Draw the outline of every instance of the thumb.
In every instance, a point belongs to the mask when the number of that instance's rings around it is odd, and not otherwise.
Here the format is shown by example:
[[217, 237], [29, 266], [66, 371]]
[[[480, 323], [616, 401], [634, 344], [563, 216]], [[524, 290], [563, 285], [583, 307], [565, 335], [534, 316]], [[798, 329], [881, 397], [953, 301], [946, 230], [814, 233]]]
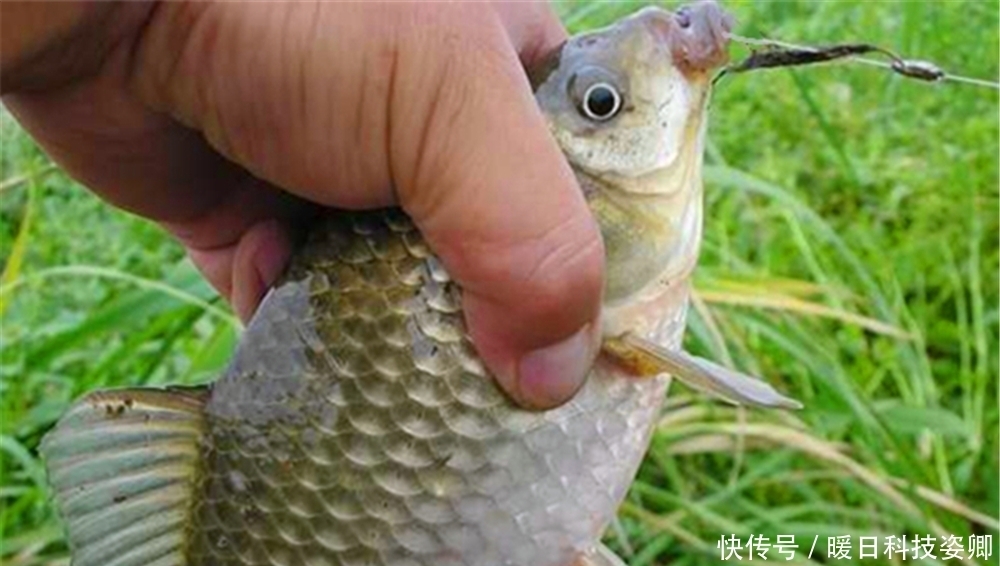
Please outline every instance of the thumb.
[[135, 85], [145, 103], [200, 131], [212, 147], [263, 180], [314, 202], [344, 208], [384, 206], [396, 201], [409, 213], [461, 288], [469, 331], [481, 356], [507, 393], [527, 407], [547, 408], [565, 401], [577, 390], [593, 360], [600, 330], [597, 321], [603, 284], [603, 254], [600, 236], [572, 173], [547, 130], [517, 55], [529, 59], [563, 41], [562, 27], [542, 2], [498, 3], [499, 8], [480, 3], [316, 2], [165, 3], [148, 25], [140, 45]]
[[[477, 19], [476, 25], [454, 26], [469, 32], [441, 34], [441, 42], [422, 40], [399, 61], [398, 92], [391, 111], [390, 156], [400, 201], [463, 290], [463, 304], [470, 333], [478, 351], [505, 390], [522, 405], [547, 409], [568, 400], [581, 386], [597, 352], [600, 334], [598, 319], [603, 282], [603, 247], [596, 224], [570, 169], [548, 132], [517, 56], [525, 49], [511, 41], [559, 43], [505, 29], [514, 19], [476, 9], [462, 16]], [[552, 30], [553, 26], [538, 26], [536, 20], [533, 30]]]

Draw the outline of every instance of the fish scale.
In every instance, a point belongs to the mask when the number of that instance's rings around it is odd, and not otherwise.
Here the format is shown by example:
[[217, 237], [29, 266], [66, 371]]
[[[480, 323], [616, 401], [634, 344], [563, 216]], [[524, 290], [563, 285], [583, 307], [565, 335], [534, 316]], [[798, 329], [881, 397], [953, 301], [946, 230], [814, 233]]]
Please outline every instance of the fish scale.
[[[623, 379], [611, 368], [597, 366], [578, 395], [569, 403], [549, 413], [519, 410], [486, 374], [464, 329], [458, 290], [413, 228], [398, 212], [335, 214], [316, 229], [282, 281], [267, 296], [245, 334], [231, 367], [213, 388], [206, 410], [208, 418], [189, 553], [196, 564], [243, 565], [323, 564], [496, 566], [532, 563], [542, 566], [566, 564], [596, 540], [628, 487], [617, 478], [633, 475], [647, 444], [651, 423], [663, 399], [667, 381]], [[676, 340], [682, 329], [683, 311], [664, 317]]]

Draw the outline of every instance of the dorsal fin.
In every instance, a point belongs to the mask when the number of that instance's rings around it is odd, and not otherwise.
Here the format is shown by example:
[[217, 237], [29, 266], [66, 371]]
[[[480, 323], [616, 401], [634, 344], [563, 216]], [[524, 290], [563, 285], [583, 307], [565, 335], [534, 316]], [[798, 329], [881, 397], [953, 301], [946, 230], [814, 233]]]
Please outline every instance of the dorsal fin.
[[41, 447], [56, 505], [65, 524], [72, 553], [72, 566], [189, 566], [184, 559], [186, 527], [192, 508], [192, 494], [198, 471], [199, 441], [204, 429], [203, 407], [207, 399], [207, 388], [162, 390], [136, 389], [96, 392], [78, 401], [43, 439]]

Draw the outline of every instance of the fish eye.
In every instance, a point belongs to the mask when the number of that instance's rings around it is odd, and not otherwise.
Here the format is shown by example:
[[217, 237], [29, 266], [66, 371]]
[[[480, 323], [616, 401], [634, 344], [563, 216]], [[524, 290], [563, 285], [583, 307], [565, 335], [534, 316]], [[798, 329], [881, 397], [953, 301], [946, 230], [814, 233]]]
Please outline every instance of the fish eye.
[[581, 109], [585, 116], [595, 121], [605, 121], [614, 117], [620, 109], [622, 104], [622, 100], [621, 96], [615, 87], [605, 82], [599, 82], [588, 87], [585, 92], [582, 100]]
[[628, 93], [627, 80], [604, 68], [596, 65], [585, 65], [578, 69], [572, 74], [567, 83], [567, 94], [574, 107], [581, 117], [593, 123], [607, 122], [619, 114], [628, 103]]

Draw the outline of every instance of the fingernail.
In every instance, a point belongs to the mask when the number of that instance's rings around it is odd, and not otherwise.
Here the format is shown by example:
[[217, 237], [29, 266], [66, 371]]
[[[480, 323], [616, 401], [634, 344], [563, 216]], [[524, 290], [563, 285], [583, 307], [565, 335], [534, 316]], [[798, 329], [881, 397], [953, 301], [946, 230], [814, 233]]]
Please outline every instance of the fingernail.
[[266, 292], [277, 280], [283, 272], [291, 252], [292, 244], [286, 229], [276, 219], [258, 223], [244, 234], [239, 242], [233, 268], [232, 303], [240, 318], [245, 322], [249, 322]]
[[543, 409], [555, 407], [569, 400], [582, 385], [593, 363], [599, 341], [599, 334], [593, 331], [594, 325], [586, 324], [583, 328], [568, 338], [558, 343], [529, 353], [522, 358], [518, 367], [518, 390], [522, 402], [533, 408]]
[[265, 241], [257, 252], [254, 259], [254, 265], [261, 282], [265, 290], [273, 285], [284, 271], [287, 263], [291, 245], [287, 236], [276, 227], [273, 239]]

